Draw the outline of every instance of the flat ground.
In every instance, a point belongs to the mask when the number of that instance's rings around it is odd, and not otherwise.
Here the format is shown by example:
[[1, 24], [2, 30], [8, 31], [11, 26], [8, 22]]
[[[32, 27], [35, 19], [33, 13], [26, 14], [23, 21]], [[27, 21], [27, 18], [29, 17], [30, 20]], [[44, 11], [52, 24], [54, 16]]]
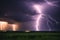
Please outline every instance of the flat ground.
[[60, 40], [60, 32], [0, 32], [0, 40]]

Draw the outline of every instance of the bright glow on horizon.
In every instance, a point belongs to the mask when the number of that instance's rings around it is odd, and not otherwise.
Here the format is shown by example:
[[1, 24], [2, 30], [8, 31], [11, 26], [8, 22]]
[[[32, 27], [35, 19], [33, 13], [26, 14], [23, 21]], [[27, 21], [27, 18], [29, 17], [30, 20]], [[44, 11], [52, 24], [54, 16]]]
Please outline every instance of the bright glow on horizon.
[[0, 30], [6, 30], [7, 28], [8, 22], [2, 21], [0, 21]]
[[12, 24], [12, 29], [13, 31], [17, 31], [18, 26], [16, 24]]

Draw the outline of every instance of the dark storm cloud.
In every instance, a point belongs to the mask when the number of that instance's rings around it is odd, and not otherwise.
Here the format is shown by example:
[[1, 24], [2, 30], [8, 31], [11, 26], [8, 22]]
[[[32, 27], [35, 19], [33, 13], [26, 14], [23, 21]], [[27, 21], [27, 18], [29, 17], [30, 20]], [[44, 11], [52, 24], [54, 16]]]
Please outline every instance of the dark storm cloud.
[[[45, 2], [44, 0], [0, 0], [0, 17], [6, 17], [17, 21], [20, 21], [20, 22], [25, 22], [25, 23], [23, 23], [24, 24], [23, 27], [25, 29], [24, 27], [26, 27], [26, 29], [30, 29], [30, 30], [32, 29], [33, 30], [35, 29], [33, 28], [35, 25], [34, 25], [35, 24], [35, 21], [33, 22], [31, 18], [30, 15], [34, 16], [33, 15], [36, 15], [36, 13], [33, 12], [29, 9], [29, 7], [27, 7], [24, 2], [28, 2], [29, 3], [29, 2], [35, 2], [38, 3], [38, 2]], [[53, 18], [56, 19], [58, 22], [60, 22], [60, 0], [56, 0], [56, 1], [59, 1], [57, 4], [59, 7], [49, 8], [49, 10], [46, 10], [46, 14], [50, 15], [50, 16], [52, 16]], [[60, 23], [57, 24], [56, 26], [54, 22], [51, 25], [53, 25], [54, 27], [51, 26], [52, 29], [55, 29], [58, 30], [59, 29], [60, 30]], [[51, 2], [52, 0], [50, 0]], [[7, 15], [5, 16], [5, 14]], [[27, 22], [27, 21], [29, 21]], [[29, 24], [27, 25], [27, 24]], [[31, 25], [33, 25], [31, 26]], [[28, 16], [27, 16], [28, 15]], [[50, 20], [50, 19], [49, 19]], [[31, 22], [30, 21], [31, 21]], [[43, 23], [44, 23], [44, 22]], [[45, 23], [46, 24], [46, 23]], [[30, 28], [31, 27], [31, 28]], [[42, 30], [43, 30], [43, 29]]]
[[7, 16], [6, 17], [19, 21], [27, 21], [31, 20], [28, 15], [28, 17], [25, 15], [28, 14], [32, 15], [33, 13], [25, 6], [24, 1], [25, 0], [4, 0], [6, 1], [2, 0], [0, 2], [1, 2], [0, 6], [1, 4], [0, 9], [1, 7], [0, 11], [1, 9], [1, 13], [0, 13], [2, 17], [6, 14]]

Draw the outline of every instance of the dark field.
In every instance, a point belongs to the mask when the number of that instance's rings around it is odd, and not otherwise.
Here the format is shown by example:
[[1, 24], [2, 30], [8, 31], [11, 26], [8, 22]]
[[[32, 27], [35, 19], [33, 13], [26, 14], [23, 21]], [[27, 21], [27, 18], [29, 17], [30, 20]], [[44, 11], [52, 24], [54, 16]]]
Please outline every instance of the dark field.
[[60, 40], [60, 32], [0, 32], [0, 40]]

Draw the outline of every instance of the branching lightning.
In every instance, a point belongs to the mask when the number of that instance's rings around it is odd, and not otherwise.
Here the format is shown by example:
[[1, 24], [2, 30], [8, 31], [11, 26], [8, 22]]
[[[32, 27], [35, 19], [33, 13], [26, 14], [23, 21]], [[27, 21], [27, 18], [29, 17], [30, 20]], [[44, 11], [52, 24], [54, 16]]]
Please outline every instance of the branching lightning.
[[58, 1], [51, 1], [45, 0], [45, 1], [48, 5], [57, 7], [58, 5], [57, 6]]
[[[58, 5], [57, 5], [57, 1], [48, 1], [48, 0], [44, 0], [45, 2], [43, 4], [39, 4], [39, 3], [32, 3], [33, 4], [32, 7], [33, 9], [32, 10], [36, 11], [37, 15], [34, 17], [36, 21], [36, 22], [35, 22], [36, 24], [35, 24], [35, 29], [36, 31], [42, 31], [40, 29], [41, 26], [40, 26], [41, 24], [40, 23], [41, 23], [41, 19], [44, 16], [44, 17], [47, 17], [45, 18], [47, 22], [46, 26], [47, 25], [48, 28], [49, 30], [48, 31], [52, 31], [51, 27], [50, 26], [49, 23], [51, 23], [52, 24], [52, 22], [49, 19], [50, 19], [56, 23], [59, 23], [53, 18], [50, 15], [47, 14], [44, 14], [44, 12], [43, 11], [45, 11], [45, 9], [48, 9], [52, 7], [57, 7]], [[42, 16], [42, 15], [44, 15]], [[29, 7], [30, 7], [30, 6]]]
[[[33, 5], [34, 10], [38, 13], [37, 17], [36, 17], [37, 19], [36, 19], [36, 25], [35, 25], [36, 31], [40, 31], [39, 25], [40, 26], [40, 22], [39, 22], [43, 16], [42, 15], [46, 16], [47, 19], [47, 26], [48, 26], [50, 32], [51, 30], [50, 26], [50, 27], [48, 22], [51, 22], [51, 21], [49, 21], [49, 19], [53, 20], [55, 22], [57, 23], [57, 21], [50, 16], [45, 14], [42, 11], [44, 10], [42, 10], [44, 5], [43, 6], [38, 4], [35, 4]], [[51, 5], [54, 5], [54, 4], [51, 4]], [[49, 2], [48, 3], [50, 5]], [[47, 18], [47, 17], [49, 17]], [[48, 18], [50, 18], [48, 19]]]

